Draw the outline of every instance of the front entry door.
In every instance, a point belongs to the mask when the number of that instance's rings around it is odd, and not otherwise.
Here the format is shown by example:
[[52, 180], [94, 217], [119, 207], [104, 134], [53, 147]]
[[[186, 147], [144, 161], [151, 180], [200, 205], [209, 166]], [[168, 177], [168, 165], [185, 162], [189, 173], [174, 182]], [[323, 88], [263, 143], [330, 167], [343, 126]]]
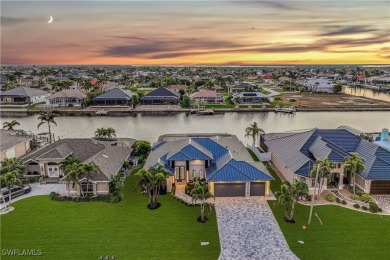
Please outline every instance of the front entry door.
[[49, 177], [59, 177], [59, 167], [56, 163], [55, 165], [48, 165], [49, 175], [48, 173]]
[[185, 167], [175, 167], [175, 177], [176, 181], [180, 182], [184, 180], [185, 178]]

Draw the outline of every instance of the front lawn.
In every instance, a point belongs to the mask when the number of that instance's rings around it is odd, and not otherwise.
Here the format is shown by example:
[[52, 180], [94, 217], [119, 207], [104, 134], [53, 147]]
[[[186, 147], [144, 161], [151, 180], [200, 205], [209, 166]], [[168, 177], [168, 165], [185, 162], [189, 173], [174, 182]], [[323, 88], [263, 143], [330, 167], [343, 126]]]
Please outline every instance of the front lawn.
[[[286, 223], [283, 218], [284, 214], [283, 208], [274, 206], [274, 201], [268, 201], [270, 207], [288, 243], [291, 250], [301, 259], [388, 259], [390, 244], [389, 236], [390, 232], [390, 216], [383, 216], [358, 212], [353, 210], [333, 205], [315, 206], [313, 210], [313, 216], [311, 224], [304, 230], [301, 225], [307, 224], [309, 215], [310, 207], [299, 204], [295, 204], [295, 211], [294, 218], [296, 222], [295, 224]], [[279, 190], [282, 183], [275, 171], [265, 163], [265, 165], [275, 180], [271, 182], [271, 189], [274, 193]], [[323, 222], [322, 227], [314, 215], [316, 211]], [[301, 240], [304, 241], [304, 245], [297, 242]]]
[[[298, 204], [295, 206], [295, 224], [288, 224], [283, 219], [283, 209], [280, 207], [273, 207], [274, 201], [268, 201], [270, 207], [292, 251], [301, 259], [389, 259], [389, 254], [390, 242], [389, 238], [390, 234], [390, 216], [383, 216], [358, 212], [353, 210], [334, 205], [318, 206], [314, 207], [313, 214], [317, 212], [323, 223], [322, 227], [314, 215], [310, 225], [306, 230], [302, 229], [303, 223], [307, 225], [310, 207]], [[303, 245], [297, 242], [300, 240], [304, 241]]]
[[[187, 206], [176, 200], [169, 194], [160, 197], [161, 207], [152, 211], [147, 208], [147, 197], [139, 195], [135, 188], [136, 178], [132, 176], [127, 179], [125, 185], [124, 200], [116, 204], [109, 204], [98, 202], [79, 203], [75, 202], [59, 202], [51, 201], [48, 196], [38, 196], [22, 200], [14, 203], [15, 211], [1, 216], [1, 249], [42, 249], [43, 255], [39, 259], [98, 259], [102, 255], [115, 255], [115, 259], [217, 259], [220, 252], [220, 246], [215, 211], [209, 217], [209, 221], [205, 224], [198, 223], [196, 219], [199, 215], [199, 207]], [[208, 246], [200, 246], [201, 241], [211, 242]], [[2, 255], [2, 259], [8, 258]]]

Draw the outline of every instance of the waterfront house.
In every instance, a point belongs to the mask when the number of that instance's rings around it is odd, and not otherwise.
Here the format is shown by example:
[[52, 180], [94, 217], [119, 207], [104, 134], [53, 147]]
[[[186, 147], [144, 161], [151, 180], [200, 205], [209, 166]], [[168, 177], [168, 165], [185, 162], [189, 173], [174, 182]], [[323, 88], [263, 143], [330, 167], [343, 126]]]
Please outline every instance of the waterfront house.
[[114, 88], [92, 99], [92, 105], [99, 106], [128, 106], [131, 104], [132, 100], [132, 92], [129, 90], [122, 89], [118, 88]]
[[286, 179], [291, 182], [295, 179], [306, 181], [312, 195], [315, 182], [313, 178], [310, 178], [310, 173], [316, 160], [321, 160], [327, 158], [337, 166], [333, 170], [334, 182], [328, 184], [326, 179], [324, 189], [336, 187], [335, 188], [342, 189], [346, 183], [351, 185], [352, 181], [352, 176], [344, 174], [344, 159], [353, 152], [358, 153], [365, 161], [365, 170], [356, 175], [356, 185], [367, 193], [374, 194], [390, 194], [390, 151], [385, 149], [374, 143], [364, 139], [359, 131], [346, 127], [340, 127], [337, 129], [315, 129], [293, 132], [265, 134], [261, 136], [261, 145], [264, 150], [271, 153], [271, 161]]
[[164, 87], [160, 87], [156, 89], [147, 94], [143, 97], [141, 99], [141, 104], [144, 105], [175, 105], [179, 103], [179, 97], [180, 97], [179, 93]]
[[0, 129], [0, 161], [1, 161], [7, 158], [18, 158], [26, 154], [30, 149], [33, 136], [29, 134], [22, 130], [8, 130]]
[[25, 175], [33, 175], [41, 176], [44, 181], [55, 182], [64, 181], [64, 173], [61, 164], [69, 155], [82, 163], [87, 162], [93, 162], [99, 169], [97, 173], [91, 176], [89, 183], [86, 182], [86, 178], [82, 176], [79, 184], [73, 188], [71, 184], [67, 182], [66, 189], [67, 194], [74, 196], [79, 196], [82, 188], [84, 192], [88, 189], [91, 195], [109, 194], [109, 185], [112, 180], [112, 176], [118, 172], [122, 171], [123, 162], [128, 159], [132, 151], [132, 147], [135, 142], [135, 139], [123, 138], [108, 139], [102, 140], [82, 138], [78, 139], [63, 139], [53, 143], [43, 148], [21, 158], [25, 166]]
[[68, 90], [63, 90], [55, 93], [48, 98], [46, 102], [47, 105], [64, 106], [81, 106], [83, 99], [87, 97], [87, 96], [84, 91], [77, 89], [66, 89]]
[[233, 100], [240, 104], [254, 104], [269, 103], [270, 99], [272, 99], [273, 98], [269, 98], [268, 95], [266, 95], [260, 92], [242, 92], [238, 93], [235, 93], [233, 96]]
[[191, 104], [193, 105], [197, 105], [216, 104], [224, 104], [224, 98], [223, 94], [216, 93], [218, 92], [214, 90], [203, 90], [201, 91], [200, 91], [190, 94]]
[[333, 83], [329, 80], [325, 78], [311, 78], [313, 79], [308, 79], [302, 84], [310, 90], [313, 91], [318, 92], [333, 93]]
[[245, 82], [242, 83], [234, 85], [231, 89], [231, 92], [247, 92], [253, 90], [256, 86], [252, 84]]
[[255, 162], [242, 143], [236, 136], [228, 134], [168, 134], [160, 137], [157, 143], [153, 145], [152, 150], [145, 163], [145, 168], [156, 167], [161, 165], [172, 174], [167, 177], [167, 191], [171, 190], [173, 185], [185, 185], [197, 178], [206, 180], [210, 186], [210, 190], [216, 197], [257, 196], [265, 196], [270, 194], [270, 181], [273, 179], [261, 162]]
[[46, 102], [47, 97], [51, 94], [47, 92], [40, 89], [25, 87], [15, 87], [17, 88], [10, 89], [0, 93], [1, 102], [2, 106], [4, 104], [17, 104], [19, 105], [35, 103]]
[[179, 93], [180, 90], [185, 91], [189, 88], [188, 87], [187, 85], [171, 85], [167, 88], [175, 92]]

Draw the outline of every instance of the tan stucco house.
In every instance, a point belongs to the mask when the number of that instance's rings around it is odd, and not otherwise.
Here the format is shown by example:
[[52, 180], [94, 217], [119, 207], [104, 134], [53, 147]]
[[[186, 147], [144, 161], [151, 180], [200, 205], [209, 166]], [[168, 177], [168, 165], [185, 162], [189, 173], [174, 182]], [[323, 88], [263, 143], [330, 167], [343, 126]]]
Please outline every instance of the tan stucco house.
[[33, 141], [33, 136], [29, 134], [22, 130], [8, 130], [0, 129], [0, 162], [7, 158], [18, 158], [26, 154], [30, 150], [32, 139]]

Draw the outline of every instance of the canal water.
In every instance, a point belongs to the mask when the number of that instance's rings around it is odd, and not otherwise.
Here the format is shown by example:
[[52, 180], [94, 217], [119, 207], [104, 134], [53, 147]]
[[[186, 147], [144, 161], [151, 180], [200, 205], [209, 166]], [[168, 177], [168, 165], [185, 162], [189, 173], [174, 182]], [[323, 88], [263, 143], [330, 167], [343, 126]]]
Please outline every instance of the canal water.
[[364, 97], [373, 99], [385, 101], [390, 102], [390, 94], [383, 92], [381, 92], [375, 91], [371, 89], [361, 88], [343, 87], [343, 93], [351, 95]]
[[[156, 142], [159, 136], [168, 133], [228, 133], [237, 135], [245, 144], [251, 143], [251, 139], [245, 138], [245, 128], [254, 121], [258, 122], [260, 126], [266, 133], [288, 131], [313, 128], [315, 127], [331, 129], [343, 125], [348, 125], [366, 132], [380, 132], [382, 128], [390, 128], [390, 112], [297, 112], [295, 115], [279, 114], [273, 112], [265, 113], [231, 113], [219, 114], [212, 116], [203, 116], [187, 115], [184, 113], [166, 116], [160, 116], [138, 115], [134, 117], [56, 117], [57, 126], [53, 125], [52, 130], [56, 137], [65, 138], [86, 138], [93, 137], [96, 129], [102, 127], [113, 127], [116, 131], [118, 137], [129, 137], [139, 139], [145, 139], [151, 142]], [[22, 118], [17, 118], [21, 125], [15, 128], [30, 130], [34, 133], [46, 132], [48, 126], [44, 125], [37, 129], [38, 120], [36, 116]], [[1, 125], [6, 121], [12, 120], [14, 118], [0, 118]]]

